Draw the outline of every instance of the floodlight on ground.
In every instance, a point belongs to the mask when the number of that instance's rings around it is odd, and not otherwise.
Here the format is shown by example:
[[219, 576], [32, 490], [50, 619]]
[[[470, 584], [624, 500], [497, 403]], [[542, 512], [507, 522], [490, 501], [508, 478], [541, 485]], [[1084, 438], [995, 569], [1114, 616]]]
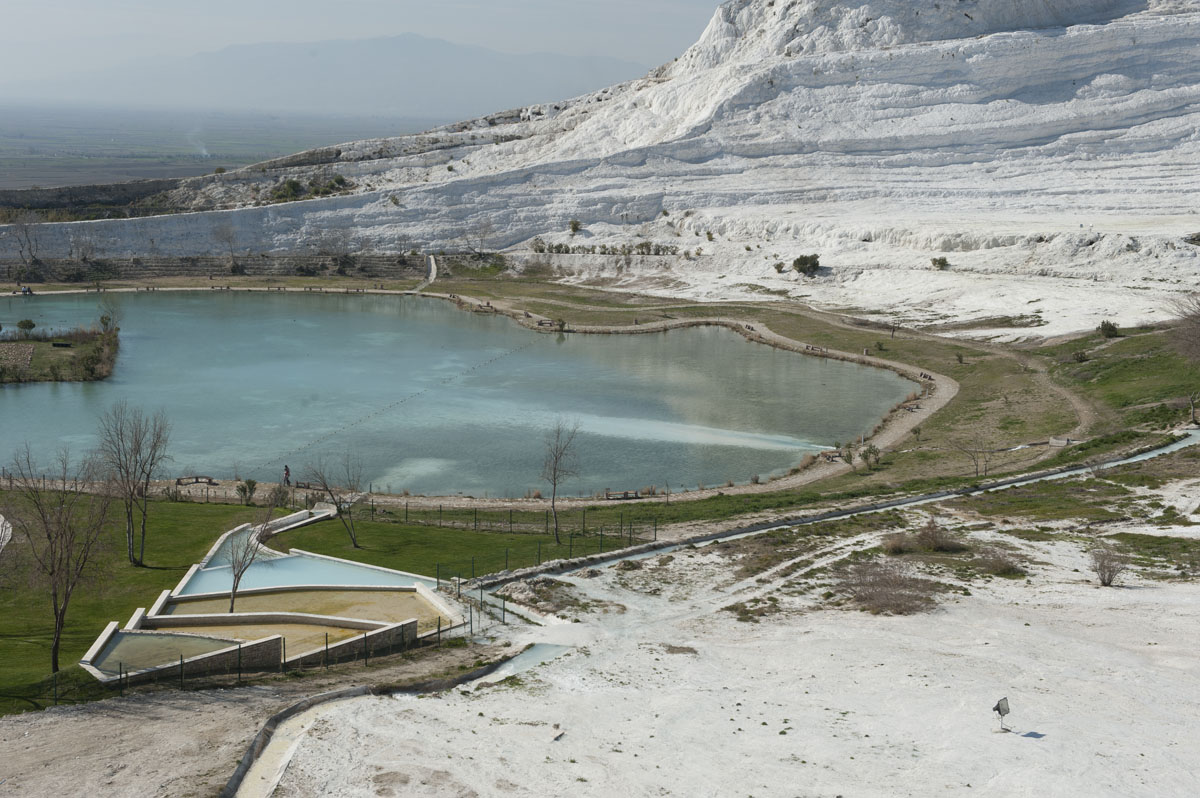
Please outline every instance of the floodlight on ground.
[[1008, 731], [1004, 724], [1004, 717], [1011, 713], [1008, 700], [1006, 697], [999, 700], [993, 708], [993, 712], [997, 713], [999, 717], [1001, 730]]

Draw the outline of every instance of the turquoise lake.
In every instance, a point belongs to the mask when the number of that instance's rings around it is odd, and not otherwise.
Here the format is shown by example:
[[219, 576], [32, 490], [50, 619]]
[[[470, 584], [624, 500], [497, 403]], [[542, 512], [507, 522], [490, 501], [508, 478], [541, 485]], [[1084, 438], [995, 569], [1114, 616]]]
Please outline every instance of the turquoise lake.
[[[565, 487], [570, 495], [668, 485], [675, 491], [783, 473], [810, 452], [870, 431], [885, 412], [917, 387], [889, 371], [795, 354], [748, 342], [725, 328], [696, 328], [644, 335], [546, 335], [525, 330], [504, 317], [467, 313], [436, 299], [390, 296], [158, 292], [116, 295], [122, 304], [121, 351], [113, 376], [104, 382], [12, 385], [0, 388], [0, 461], [28, 440], [45, 458], [60, 445], [79, 453], [93, 445], [97, 417], [117, 399], [167, 413], [172, 424], [170, 475], [197, 473], [278, 481], [285, 463], [301, 479], [306, 462], [353, 452], [376, 491], [515, 497], [547, 486], [539, 479], [546, 431], [560, 417], [579, 422], [578, 476]], [[89, 324], [99, 315], [94, 295], [0, 297], [0, 324], [9, 331], [19, 319], [32, 318], [40, 328]]]

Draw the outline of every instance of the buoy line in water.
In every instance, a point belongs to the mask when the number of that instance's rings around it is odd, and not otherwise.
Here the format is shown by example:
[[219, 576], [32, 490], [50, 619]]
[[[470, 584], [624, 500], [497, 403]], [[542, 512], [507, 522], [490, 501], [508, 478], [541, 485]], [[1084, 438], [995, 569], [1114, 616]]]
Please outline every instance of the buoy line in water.
[[518, 353], [532, 346], [536, 341], [530, 342], [506, 351], [491, 358], [477, 363], [458, 373], [442, 379], [436, 383], [399, 399], [347, 423], [301, 446], [267, 460], [250, 472], [259, 475], [272, 473], [267, 469], [272, 468], [274, 463], [286, 461], [345, 432], [350, 429], [365, 423], [429, 392], [434, 388], [446, 385], [463, 378], [474, 372]]

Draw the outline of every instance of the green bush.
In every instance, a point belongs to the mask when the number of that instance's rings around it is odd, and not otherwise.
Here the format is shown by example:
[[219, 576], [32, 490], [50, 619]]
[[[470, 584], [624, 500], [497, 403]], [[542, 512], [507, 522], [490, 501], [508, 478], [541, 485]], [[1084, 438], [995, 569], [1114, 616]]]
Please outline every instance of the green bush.
[[819, 269], [819, 255], [817, 254], [799, 256], [793, 261], [792, 265], [794, 270], [808, 277], [815, 276]]
[[1107, 339], [1110, 339], [1120, 337], [1121, 333], [1117, 325], [1113, 321], [1105, 320], [1100, 323], [1098, 328], [1099, 332]]

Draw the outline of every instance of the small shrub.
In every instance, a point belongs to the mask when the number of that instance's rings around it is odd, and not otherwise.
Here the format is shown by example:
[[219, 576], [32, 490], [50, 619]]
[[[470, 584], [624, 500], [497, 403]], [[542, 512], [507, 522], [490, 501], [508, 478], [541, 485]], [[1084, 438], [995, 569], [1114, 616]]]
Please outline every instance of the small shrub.
[[227, 170], [223, 167], [216, 167], [214, 171], [214, 174], [224, 174]]
[[1129, 567], [1128, 559], [1108, 546], [1098, 545], [1089, 552], [1090, 567], [1102, 586], [1113, 586]]
[[793, 261], [792, 265], [794, 270], [808, 277], [813, 277], [818, 273], [819, 267], [819, 255], [817, 254], [799, 256]]
[[991, 547], [980, 552], [976, 564], [981, 572], [991, 575], [1012, 578], [1025, 576], [1027, 572], [1012, 555], [1002, 549]]
[[286, 507], [290, 504], [291, 493], [287, 487], [277, 483], [268, 493], [266, 497], [267, 505], [271, 507]]
[[930, 260], [932, 265], [936, 270], [946, 270], [950, 268], [950, 264], [947, 258], [943, 256], [944, 257], [936, 257]]
[[774, 264], [774, 268], [777, 273], [783, 273], [787, 266], [782, 262], [778, 262]]
[[230, 275], [243, 275], [247, 274], [247, 271], [245, 265], [238, 263], [233, 263], [230, 268]]
[[573, 219], [569, 221], [569, 230], [572, 236], [576, 235], [582, 228], [582, 223], [577, 219]]
[[915, 577], [902, 563], [891, 561], [871, 561], [852, 566], [841, 586], [861, 608], [873, 614], [908, 615], [931, 608], [934, 603], [930, 595], [931, 582]]
[[1080, 350], [1073, 353], [1072, 358], [1078, 363], [1084, 363], [1089, 360], [1089, 356], [1087, 352], [1082, 350]]
[[714, 241], [714, 234], [710, 231], [706, 231], [707, 240], [711, 242], [712, 241]]
[[1118, 337], [1121, 335], [1119, 328], [1113, 321], [1105, 320], [1099, 324], [1098, 330], [1106, 339], [1110, 339]]
[[931, 519], [915, 536], [915, 541], [918, 547], [925, 551], [945, 553], [960, 553], [965, 551], [969, 548], [960, 541], [950, 535], [947, 530], [939, 525], [935, 520]]
[[904, 533], [894, 533], [884, 537], [881, 544], [881, 548], [884, 553], [893, 556], [902, 555], [914, 551], [915, 549], [908, 535]]
[[36, 323], [29, 319], [19, 320], [16, 326], [20, 332], [22, 337], [28, 338], [33, 329], [36, 327]]
[[244, 505], [249, 506], [253, 504], [253, 498], [257, 488], [257, 481], [252, 479], [247, 479], [236, 484], [236, 492]]

